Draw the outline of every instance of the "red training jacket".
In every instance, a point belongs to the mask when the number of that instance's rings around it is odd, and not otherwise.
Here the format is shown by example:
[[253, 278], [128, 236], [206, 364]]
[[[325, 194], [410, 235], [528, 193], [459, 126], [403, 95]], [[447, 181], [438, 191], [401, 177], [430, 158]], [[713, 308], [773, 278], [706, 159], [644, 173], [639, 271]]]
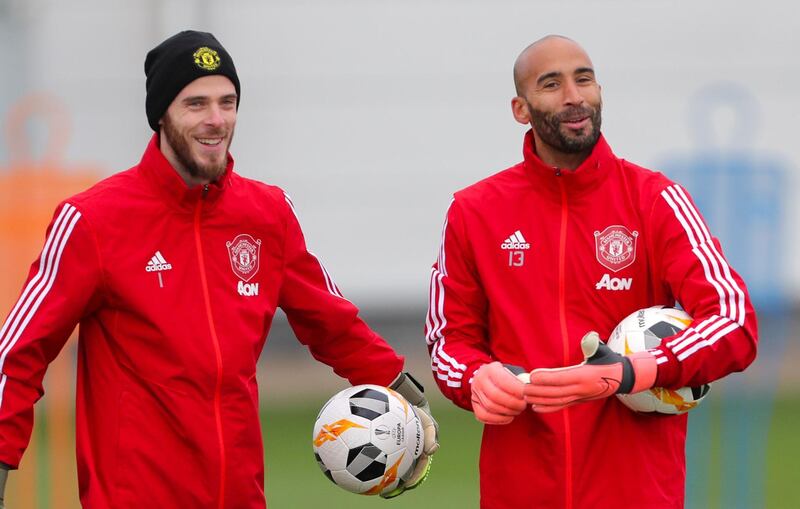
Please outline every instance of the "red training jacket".
[[77, 454], [81, 502], [85, 508], [264, 508], [264, 474], [256, 367], [277, 305], [284, 310], [296, 335], [316, 357], [353, 383], [389, 384], [402, 369], [403, 360], [358, 317], [356, 307], [345, 299], [315, 256], [308, 252], [290, 201], [280, 189], [233, 174], [232, 158], [224, 176], [214, 184], [189, 189], [163, 156], [154, 135], [138, 166], [109, 178], [58, 206], [40, 258], [34, 263], [22, 293], [0, 332], [0, 460], [16, 468], [30, 438], [34, 402], [42, 396], [42, 380], [48, 363], [56, 356], [76, 324], [80, 322], [77, 392]]
[[[747, 367], [755, 357], [757, 340], [756, 318], [741, 278], [731, 269], [687, 192], [661, 175], [616, 158], [602, 136], [585, 162], [573, 172], [547, 166], [536, 156], [530, 131], [524, 142], [524, 161], [456, 193], [447, 214], [439, 257], [432, 270], [426, 333], [435, 378], [442, 392], [459, 406], [471, 410], [470, 383], [475, 369], [494, 360], [530, 369], [570, 366], [583, 361], [579, 341], [589, 329], [606, 338], [620, 320], [637, 309], [660, 304], [671, 306], [678, 302], [694, 319], [690, 327], [652, 351], [658, 362], [657, 386], [675, 388], [706, 383]], [[528, 409], [508, 425], [485, 425], [481, 451], [481, 507], [485, 509], [554, 508], [681, 508], [684, 498], [686, 416], [636, 414], [612, 397], [576, 405], [553, 414], [536, 414]]]

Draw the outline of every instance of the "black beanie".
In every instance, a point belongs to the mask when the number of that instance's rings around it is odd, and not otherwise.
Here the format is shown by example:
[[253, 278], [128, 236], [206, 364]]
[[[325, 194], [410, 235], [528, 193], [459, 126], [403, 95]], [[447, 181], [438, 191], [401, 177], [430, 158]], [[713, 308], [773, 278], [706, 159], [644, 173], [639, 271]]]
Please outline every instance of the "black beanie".
[[144, 66], [146, 78], [146, 112], [149, 125], [154, 131], [159, 132], [159, 122], [174, 99], [186, 85], [198, 78], [210, 75], [222, 75], [228, 77], [234, 84], [237, 96], [237, 109], [240, 97], [240, 84], [232, 58], [211, 33], [187, 30], [170, 37], [147, 53]]

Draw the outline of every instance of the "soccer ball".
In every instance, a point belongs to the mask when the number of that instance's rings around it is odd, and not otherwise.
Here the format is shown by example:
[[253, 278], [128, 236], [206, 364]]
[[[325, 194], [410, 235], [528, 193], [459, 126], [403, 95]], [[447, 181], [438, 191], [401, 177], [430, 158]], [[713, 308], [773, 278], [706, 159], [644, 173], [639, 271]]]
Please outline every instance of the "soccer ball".
[[322, 408], [315, 422], [313, 433], [313, 449], [319, 467], [332, 482], [350, 492], [366, 495], [376, 495], [390, 492], [409, 477], [423, 449], [423, 431], [420, 421], [411, 405], [398, 393], [388, 388], [375, 385], [358, 385], [344, 390], [334, 395]]
[[[608, 341], [608, 346], [616, 352], [625, 355], [657, 347], [663, 339], [678, 333], [687, 328], [693, 319], [682, 310], [660, 306], [656, 306], [636, 311], [621, 321], [613, 331]], [[682, 414], [694, 408], [703, 400], [710, 390], [710, 383], [695, 387], [685, 387], [675, 390], [657, 387], [634, 394], [617, 394], [620, 401], [632, 410], [639, 412], [653, 412], [665, 414]]]

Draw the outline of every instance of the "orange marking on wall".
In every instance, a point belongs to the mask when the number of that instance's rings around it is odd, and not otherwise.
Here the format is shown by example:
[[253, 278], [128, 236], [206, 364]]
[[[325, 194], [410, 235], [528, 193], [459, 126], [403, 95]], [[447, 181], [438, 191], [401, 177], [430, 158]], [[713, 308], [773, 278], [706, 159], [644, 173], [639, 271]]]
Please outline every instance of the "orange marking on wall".
[[[0, 284], [0, 323], [4, 320], [19, 296], [30, 266], [42, 250], [46, 228], [59, 201], [86, 189], [98, 181], [104, 173], [94, 165], [66, 165], [64, 160], [69, 140], [69, 114], [57, 98], [44, 94], [30, 94], [11, 106], [5, 124], [5, 132], [10, 161], [0, 167]], [[36, 405], [36, 416], [32, 439], [19, 468], [9, 479], [6, 500], [13, 501], [13, 508], [32, 509], [40, 506], [46, 499], [54, 507], [70, 509], [79, 507], [75, 453], [74, 422], [74, 393], [76, 370], [75, 362], [77, 343], [74, 333], [59, 355], [50, 365], [44, 381], [45, 400]], [[27, 124], [33, 118], [44, 120], [47, 130], [44, 146], [38, 155], [33, 154], [34, 148], [27, 136]], [[42, 451], [38, 429], [46, 424], [46, 451]], [[50, 471], [49, 478], [41, 473]], [[40, 463], [47, 461], [49, 469]]]

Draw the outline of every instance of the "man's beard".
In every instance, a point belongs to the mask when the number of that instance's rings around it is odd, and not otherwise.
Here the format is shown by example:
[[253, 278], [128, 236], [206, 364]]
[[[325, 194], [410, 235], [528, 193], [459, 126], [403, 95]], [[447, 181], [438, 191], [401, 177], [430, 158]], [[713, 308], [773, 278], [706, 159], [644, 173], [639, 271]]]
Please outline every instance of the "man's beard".
[[[204, 164], [193, 158], [191, 152], [188, 139], [174, 126], [168, 115], [164, 115], [162, 127], [167, 141], [173, 150], [179, 162], [193, 178], [206, 180], [213, 182], [223, 175], [227, 167], [227, 155], [219, 162], [212, 162]], [[204, 134], [208, 137], [224, 136], [223, 132], [213, 132]], [[232, 131], [225, 151], [226, 155], [232, 139]]]
[[[595, 108], [587, 106], [579, 107], [572, 107], [558, 113], [550, 113], [535, 109], [528, 103], [532, 126], [542, 141], [563, 153], [574, 154], [592, 150], [600, 136], [602, 103]], [[581, 118], [589, 116], [590, 126], [584, 127], [579, 135], [565, 135], [561, 128], [563, 120]]]

